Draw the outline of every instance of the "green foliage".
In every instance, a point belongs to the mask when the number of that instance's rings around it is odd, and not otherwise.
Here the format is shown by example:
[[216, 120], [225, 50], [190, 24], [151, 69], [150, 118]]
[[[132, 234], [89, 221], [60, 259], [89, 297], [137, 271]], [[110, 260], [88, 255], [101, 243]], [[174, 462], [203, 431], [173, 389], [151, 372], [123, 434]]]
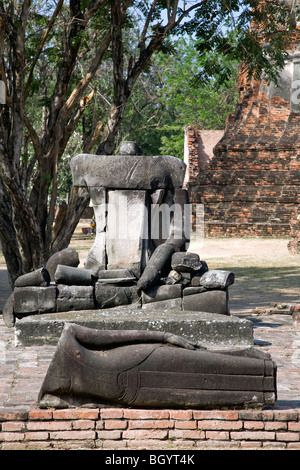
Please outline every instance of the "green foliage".
[[205, 84], [212, 74], [219, 73], [220, 80], [226, 80], [231, 72], [227, 65], [216, 60], [215, 52], [218, 57], [226, 57], [229, 63], [233, 60], [243, 64], [249, 75], [259, 77], [263, 74], [270, 81], [276, 82], [278, 75], [278, 70], [283, 66], [286, 55], [284, 51], [290, 38], [289, 32], [295, 27], [295, 18], [300, 16], [297, 9], [291, 16], [290, 7], [284, 2], [276, 0], [261, 1], [257, 0], [226, 0], [221, 2], [216, 0], [207, 0], [197, 9], [192, 20], [181, 27], [186, 31], [194, 34], [197, 41], [197, 50], [202, 60], [204, 73], [198, 76], [200, 82]]
[[[182, 158], [183, 152], [184, 127], [189, 125], [210, 129], [224, 128], [226, 118], [232, 111], [237, 98], [236, 93], [237, 64], [243, 62], [251, 75], [265, 73], [271, 80], [276, 80], [276, 75], [284, 60], [282, 49], [286, 41], [286, 34], [292, 25], [286, 7], [277, 0], [262, 2], [255, 0], [209, 0], [201, 3], [182, 23], [178, 24], [160, 46], [159, 52], [145, 68], [134, 88], [126, 108], [124, 118], [117, 137], [118, 142], [123, 139], [136, 140], [146, 154], [169, 153]], [[56, 72], [58, 65], [64, 58], [68, 6], [64, 5], [56, 23], [52, 29], [34, 70], [29, 93], [30, 99], [26, 103], [28, 117], [36, 122], [36, 130], [40, 135], [46, 111], [50, 107], [57, 77]], [[66, 155], [72, 155], [72, 149], [80, 150], [84, 139], [92, 133], [95, 119], [104, 122], [113, 98], [111, 54], [110, 49], [95, 78], [96, 93], [94, 99], [94, 109], [89, 108], [84, 115], [84, 130], [81, 123], [66, 149]], [[81, 48], [70, 84], [75, 85], [86, 72], [95, 52], [110, 24], [110, 2], [105, 2], [93, 16], [87, 29], [79, 32], [72, 40], [72, 46]], [[54, 1], [44, 2], [35, 1], [26, 33], [26, 49], [27, 71], [31, 66], [55, 5]], [[136, 0], [125, 18], [123, 32], [125, 63], [138, 54], [136, 44], [141, 32], [142, 23], [149, 12], [153, 1], [147, 0], [143, 2]], [[159, 0], [153, 13], [149, 31], [155, 32], [157, 25], [166, 21], [166, 9], [172, 2]], [[252, 19], [258, 24], [267, 18], [264, 25], [264, 35], [267, 47], [262, 48], [260, 42], [260, 31], [248, 30]], [[79, 2], [82, 11], [92, 3], [87, 0]], [[180, 16], [184, 11], [183, 1], [178, 12]], [[278, 20], [284, 27], [278, 32]], [[187, 3], [185, 8], [193, 6]]]
[[[72, 217], [55, 225], [55, 237], [52, 229], [55, 218], [57, 201], [66, 196], [71, 184], [68, 162], [73, 155], [82, 151], [90, 153], [104, 152], [112, 154], [120, 140], [137, 140], [145, 154], [169, 153], [182, 158], [184, 126], [193, 125], [214, 129], [224, 127], [226, 115], [232, 111], [235, 101], [236, 63], [243, 63], [250, 75], [266, 74], [268, 79], [275, 81], [286, 54], [281, 51], [287, 44], [287, 37], [294, 26], [294, 18], [281, 0], [198, 0], [142, 0], [123, 1], [99, 0], [20, 0], [16, 1], [0, 0], [0, 77], [7, 84], [7, 104], [1, 108], [0, 119], [0, 191], [9, 203], [0, 203], [0, 239], [7, 252], [17, 254], [8, 258], [11, 279], [43, 264], [51, 252], [66, 247], [88, 198], [69, 198], [68, 210]], [[263, 30], [249, 28], [252, 19], [257, 27], [263, 25]], [[122, 18], [122, 24], [111, 19]]]
[[127, 108], [122, 127], [120, 138], [137, 141], [146, 155], [169, 154], [183, 159], [184, 137], [184, 127], [190, 125], [198, 128], [215, 129], [223, 129], [228, 115], [233, 111], [237, 98], [237, 87], [236, 83], [238, 68], [236, 63], [227, 64], [225, 59], [216, 55], [215, 60], [227, 66], [230, 72], [225, 83], [216, 72], [205, 85], [201, 84], [197, 78], [199, 74], [203, 73], [202, 59], [198, 54], [196, 48], [197, 41], [191, 37], [173, 41], [173, 51], [172, 55], [160, 52], [152, 62], [149, 74], [144, 73], [137, 84]]
[[[244, 67], [250, 76], [258, 78], [263, 74], [268, 81], [276, 82], [278, 74], [284, 63], [290, 32], [294, 28], [297, 11], [292, 14], [287, 5], [277, 0], [262, 2], [258, 0], [210, 0], [200, 3], [191, 16], [172, 31], [173, 41], [169, 38], [153, 61], [151, 71], [143, 74], [129, 103], [119, 137], [138, 141], [145, 154], [169, 153], [180, 158], [183, 156], [184, 126], [191, 125], [199, 128], [214, 129], [221, 129], [225, 127], [226, 118], [234, 109], [237, 98], [237, 79], [239, 66]], [[158, 3], [162, 8], [167, 3], [162, 1]], [[146, 11], [149, 2], [145, 2], [144, 8]], [[185, 40], [177, 40], [183, 36]]]

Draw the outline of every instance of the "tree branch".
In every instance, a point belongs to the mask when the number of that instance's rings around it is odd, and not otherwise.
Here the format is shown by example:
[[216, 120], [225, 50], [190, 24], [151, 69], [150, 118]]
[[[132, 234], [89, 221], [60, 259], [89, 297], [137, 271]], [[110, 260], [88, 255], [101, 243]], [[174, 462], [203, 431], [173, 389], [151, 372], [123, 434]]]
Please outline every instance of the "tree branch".
[[74, 231], [82, 214], [83, 210], [87, 207], [90, 199], [88, 189], [85, 187], [77, 187], [73, 186], [70, 192], [68, 206], [65, 208], [63, 216], [55, 225], [54, 230], [54, 234], [52, 242], [50, 248], [51, 254], [59, 251], [69, 245], [71, 239]]
[[54, 11], [43, 36], [40, 44], [36, 53], [33, 61], [31, 66], [27, 82], [25, 89], [25, 101], [27, 97], [32, 80], [34, 69], [37, 62], [39, 58], [46, 41], [49, 34], [54, 24], [55, 20], [59, 13], [62, 7], [64, 2], [63, 0], [59, 0], [59, 1]]
[[75, 87], [70, 96], [60, 111], [59, 118], [61, 122], [65, 122], [69, 117], [73, 111], [75, 106], [94, 77], [100, 64], [103, 57], [108, 48], [111, 41], [111, 31], [109, 31], [104, 38], [100, 47], [86, 75], [80, 81]]
[[145, 47], [146, 34], [148, 30], [150, 22], [151, 22], [152, 16], [154, 12], [156, 6], [157, 0], [153, 0], [152, 4], [148, 13], [144, 26], [139, 42], [138, 47], [142, 49], [142, 51]]
[[174, 0], [174, 3], [172, 9], [172, 14], [170, 16], [170, 21], [173, 22], [176, 20], [177, 11], [178, 9], [178, 5], [179, 1], [178, 0]]
[[78, 108], [76, 113], [70, 119], [67, 125], [65, 125], [64, 130], [64, 134], [62, 139], [60, 143], [60, 151], [58, 156], [59, 158], [60, 159], [69, 140], [77, 126], [78, 123], [83, 114], [84, 111], [88, 106], [94, 95], [96, 90], [94, 89], [88, 96], [81, 100], [79, 108]]
[[[173, 29], [180, 24], [185, 17], [192, 11], [208, 3], [208, 0], [201, 0], [203, 1], [197, 3], [194, 5], [193, 5], [183, 12], [181, 16], [179, 17], [177, 21], [175, 21], [176, 19], [176, 15], [177, 11], [173, 10], [173, 14], [171, 20], [166, 26], [166, 32], [168, 32]], [[178, 9], [178, 4], [177, 7]]]
[[94, 0], [89, 6], [83, 14], [83, 21], [85, 21], [87, 23], [99, 8], [104, 4], [106, 0]]
[[54, 132], [54, 128], [57, 122], [57, 119], [67, 95], [70, 82], [80, 45], [80, 41], [78, 37], [79, 33], [85, 29], [87, 22], [82, 21], [82, 14], [80, 8], [80, 1], [70, 0], [70, 9], [71, 23], [69, 29], [67, 40], [67, 51], [63, 51], [62, 59], [58, 69], [55, 87], [52, 95], [52, 99], [49, 112], [48, 131], [49, 135]]
[[24, 114], [24, 120], [25, 124], [30, 136], [33, 145], [37, 160], [41, 163], [42, 153], [42, 147], [39, 136], [31, 123], [28, 118], [26, 114]]
[[85, 153], [89, 153], [92, 149], [93, 147], [96, 143], [100, 135], [101, 131], [103, 127], [103, 123], [102, 121], [98, 121], [93, 132], [89, 138], [84, 142], [84, 146], [83, 151]]

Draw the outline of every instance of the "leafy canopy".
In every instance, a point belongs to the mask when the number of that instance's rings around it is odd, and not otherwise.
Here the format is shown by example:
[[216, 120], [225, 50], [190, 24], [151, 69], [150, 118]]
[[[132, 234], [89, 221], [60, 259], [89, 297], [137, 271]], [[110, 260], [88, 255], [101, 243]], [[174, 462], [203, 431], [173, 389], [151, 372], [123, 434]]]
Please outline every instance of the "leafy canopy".
[[[208, 0], [201, 3], [190, 20], [177, 29], [194, 35], [197, 40], [197, 50], [202, 61], [203, 71], [198, 77], [199, 82], [204, 83], [213, 75], [218, 75], [220, 83], [226, 81], [231, 73], [229, 64], [232, 60], [243, 64], [249, 75], [258, 78], [264, 73], [267, 80], [276, 82], [278, 75], [278, 71], [283, 66], [286, 55], [286, 49], [291, 39], [290, 32], [295, 28], [296, 22], [300, 18], [298, 2], [293, 2], [277, 0], [226, 0], [220, 1]], [[227, 58], [227, 64], [220, 60], [221, 56]]]

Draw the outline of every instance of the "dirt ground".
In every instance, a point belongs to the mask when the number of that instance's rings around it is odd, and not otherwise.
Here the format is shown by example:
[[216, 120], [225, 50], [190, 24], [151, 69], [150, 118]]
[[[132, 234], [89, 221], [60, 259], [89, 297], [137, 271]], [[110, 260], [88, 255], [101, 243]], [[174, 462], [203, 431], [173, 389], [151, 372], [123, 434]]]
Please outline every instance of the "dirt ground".
[[[205, 239], [194, 237], [189, 245], [189, 251], [199, 253], [200, 259], [207, 262], [209, 269], [223, 269], [233, 271], [235, 275], [235, 283], [229, 289], [230, 308], [232, 313], [246, 313], [257, 307], [269, 307], [274, 303], [300, 303], [300, 255], [293, 255], [287, 250], [288, 239], [270, 238], [266, 239], [250, 238], [209, 238]], [[70, 245], [79, 252], [80, 267], [82, 267], [88, 250], [93, 243], [93, 238], [82, 238], [80, 226], [74, 236]], [[3, 258], [0, 257], [0, 312], [11, 291], [9, 286], [6, 268]]]
[[287, 246], [289, 240], [273, 238], [268, 239], [246, 238], [224, 238], [222, 239], [208, 239], [192, 242], [189, 250], [199, 253], [201, 259], [207, 261], [209, 269], [225, 269], [235, 272], [235, 284], [229, 288], [231, 310], [235, 312], [250, 310], [256, 307], [268, 307], [274, 303], [300, 303], [300, 255], [294, 255], [289, 252]]

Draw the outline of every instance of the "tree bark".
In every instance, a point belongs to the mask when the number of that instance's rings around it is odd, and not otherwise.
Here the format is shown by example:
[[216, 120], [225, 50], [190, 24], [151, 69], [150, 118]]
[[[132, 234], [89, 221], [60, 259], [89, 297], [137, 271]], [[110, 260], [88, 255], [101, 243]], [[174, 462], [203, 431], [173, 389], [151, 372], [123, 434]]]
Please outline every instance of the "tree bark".
[[12, 204], [8, 193], [3, 183], [2, 178], [0, 178], [0, 239], [2, 250], [5, 260], [10, 260], [7, 264], [10, 283], [12, 288], [15, 279], [23, 273], [21, 268], [22, 264], [21, 256], [19, 251], [16, 233], [14, 227], [12, 213]]
[[75, 229], [85, 208], [88, 206], [90, 198], [87, 188], [76, 187], [72, 187], [70, 193], [68, 204], [61, 209], [61, 213], [54, 224], [52, 241], [50, 249], [52, 254], [66, 248], [70, 242]]

